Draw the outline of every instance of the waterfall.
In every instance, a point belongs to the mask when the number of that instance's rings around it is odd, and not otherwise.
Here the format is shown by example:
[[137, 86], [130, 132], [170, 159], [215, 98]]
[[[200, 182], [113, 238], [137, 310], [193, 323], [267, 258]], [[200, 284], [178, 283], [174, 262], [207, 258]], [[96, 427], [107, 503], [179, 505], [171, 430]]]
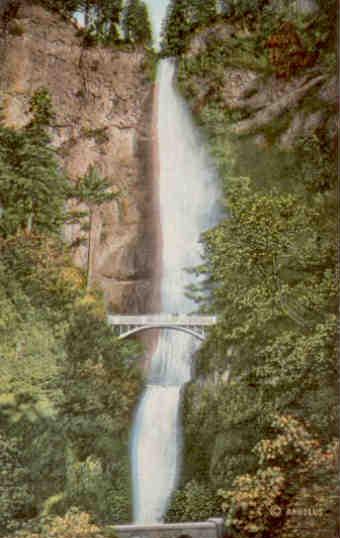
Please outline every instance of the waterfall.
[[[161, 60], [158, 70], [158, 108], [157, 123], [159, 158], [159, 199], [161, 220], [162, 250], [161, 309], [162, 313], [191, 313], [196, 305], [185, 295], [186, 289], [194, 277], [185, 269], [199, 264], [201, 251], [199, 240], [202, 232], [216, 223], [218, 192], [214, 169], [209, 159], [202, 140], [193, 123], [189, 110], [175, 87], [175, 65], [173, 59]], [[136, 414], [132, 440], [132, 464], [134, 519], [136, 523], [147, 524], [162, 520], [171, 494], [176, 485], [180, 466], [180, 424], [179, 409], [181, 388], [191, 377], [191, 360], [197, 346], [195, 339], [189, 335], [169, 330], [161, 331], [156, 351], [152, 358], [147, 386]]]

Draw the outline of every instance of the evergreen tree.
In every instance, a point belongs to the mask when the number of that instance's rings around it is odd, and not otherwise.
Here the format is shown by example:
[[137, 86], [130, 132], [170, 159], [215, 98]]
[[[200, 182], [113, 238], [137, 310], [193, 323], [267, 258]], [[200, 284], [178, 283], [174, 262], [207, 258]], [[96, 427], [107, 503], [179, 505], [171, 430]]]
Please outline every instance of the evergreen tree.
[[191, 6], [191, 2], [188, 0], [172, 0], [169, 4], [162, 32], [162, 50], [164, 55], [171, 56], [179, 55], [184, 52], [189, 34], [192, 29]]
[[39, 0], [40, 4], [49, 9], [56, 11], [58, 11], [64, 15], [71, 15], [76, 12], [81, 10], [83, 8], [84, 0]]
[[89, 209], [89, 224], [88, 247], [87, 287], [88, 289], [90, 287], [92, 274], [93, 259], [93, 217], [95, 208], [106, 202], [112, 201], [117, 195], [108, 190], [111, 186], [111, 185], [107, 178], [102, 178], [94, 166], [90, 166], [86, 174], [80, 178], [72, 192], [72, 195], [80, 201], [86, 203]]
[[108, 32], [111, 39], [116, 40], [119, 38], [119, 30], [120, 18], [122, 13], [123, 5], [123, 0], [101, 0], [106, 3], [103, 11], [105, 15], [108, 26]]
[[222, 0], [221, 4], [223, 13], [228, 16], [232, 15], [238, 17], [242, 17], [248, 15], [254, 15], [259, 14], [263, 7], [270, 3], [268, 0]]
[[[17, 131], [0, 125], [0, 205], [1, 209], [0, 222], [0, 230], [3, 236], [11, 236], [22, 230], [29, 236], [32, 232], [45, 233], [58, 233], [62, 225], [71, 218], [70, 214], [65, 210], [68, 199], [72, 197], [87, 204], [89, 209], [89, 223], [88, 276], [87, 280], [89, 288], [91, 280], [93, 231], [92, 226], [93, 215], [96, 207], [113, 199], [116, 195], [108, 190], [111, 186], [110, 182], [105, 178], [101, 177], [92, 165], [87, 172], [74, 186], [60, 170], [46, 128], [51, 125], [54, 115], [50, 96], [47, 90], [42, 88], [32, 96], [30, 109], [33, 115], [33, 119], [24, 129]], [[84, 217], [84, 213], [72, 214], [73, 220]]]
[[151, 25], [147, 8], [144, 2], [140, 0], [128, 0], [124, 13], [123, 22], [123, 30], [125, 39], [130, 42], [138, 44], [151, 45], [152, 37]]
[[193, 0], [192, 5], [193, 15], [192, 13], [193, 20], [193, 24], [198, 26], [202, 26], [212, 21], [216, 17], [217, 13], [217, 9], [216, 0]]
[[123, 7], [123, 0], [38, 0], [42, 5], [50, 9], [58, 11], [64, 15], [74, 15], [76, 12], [84, 14], [85, 26], [89, 31], [93, 32], [95, 36], [107, 40], [108, 38], [112, 41], [119, 40], [119, 28], [120, 18]]
[[162, 49], [164, 54], [168, 56], [181, 54], [185, 50], [190, 33], [194, 31], [197, 27], [203, 26], [214, 20], [217, 14], [217, 7], [216, 0], [172, 0], [169, 5], [164, 23], [162, 34]]
[[65, 206], [67, 187], [67, 180], [60, 170], [46, 128], [52, 123], [53, 115], [50, 97], [46, 89], [41, 89], [35, 93], [31, 100], [31, 111], [34, 117], [26, 127], [18, 131], [8, 128], [3, 125], [0, 126], [0, 203], [2, 210], [2, 216], [0, 220], [0, 230], [5, 235], [11, 235], [24, 228], [29, 235], [33, 229], [39, 232], [57, 232], [66, 219]]
[[[119, 40], [119, 30], [120, 18], [123, 7], [123, 0], [34, 0], [50, 10], [57, 11], [65, 16], [71, 16], [76, 13], [80, 13], [84, 14], [84, 18], [85, 26], [92, 36], [103, 39], [104, 41], [108, 40], [115, 41]], [[92, 41], [96, 42], [96, 39]]]
[[91, 0], [92, 6], [93, 21], [89, 20], [88, 25], [93, 26], [96, 34], [99, 37], [113, 41], [117, 41], [119, 37], [119, 28], [120, 18], [123, 6], [123, 0]]

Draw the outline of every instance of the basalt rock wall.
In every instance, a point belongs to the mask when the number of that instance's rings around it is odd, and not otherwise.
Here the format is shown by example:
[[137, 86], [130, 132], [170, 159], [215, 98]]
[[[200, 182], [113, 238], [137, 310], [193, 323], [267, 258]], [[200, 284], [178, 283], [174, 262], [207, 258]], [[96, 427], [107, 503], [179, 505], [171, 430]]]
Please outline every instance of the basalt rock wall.
[[[86, 48], [80, 31], [75, 22], [63, 20], [60, 16], [28, 2], [17, 2], [9, 13], [3, 10], [0, 37], [0, 97], [3, 116], [7, 125], [19, 128], [30, 120], [29, 101], [36, 90], [44, 86], [49, 90], [57, 116], [50, 134], [62, 165], [72, 181], [84, 174], [90, 165], [95, 165], [102, 175], [110, 178], [113, 191], [119, 193], [115, 200], [95, 209], [91, 237], [93, 251], [91, 272], [93, 281], [103, 290], [106, 301], [113, 311], [134, 313], [150, 311], [155, 248], [153, 219], [154, 207], [154, 190], [151, 175], [151, 164], [148, 159], [151, 134], [152, 99], [153, 85], [147, 74], [147, 59], [143, 49], [132, 50], [120, 48], [97, 46]], [[86, 271], [88, 259], [88, 232], [76, 224], [65, 227], [65, 238], [74, 244], [74, 262]]]

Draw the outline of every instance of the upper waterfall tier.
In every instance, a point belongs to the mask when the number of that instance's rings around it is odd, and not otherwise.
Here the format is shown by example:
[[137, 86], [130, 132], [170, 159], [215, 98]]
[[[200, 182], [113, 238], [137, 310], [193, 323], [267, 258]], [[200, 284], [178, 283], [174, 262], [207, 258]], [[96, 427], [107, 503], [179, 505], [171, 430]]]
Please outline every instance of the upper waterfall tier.
[[193, 123], [191, 115], [187, 105], [175, 88], [175, 62], [168, 59], [160, 63], [157, 82], [158, 86], [158, 126], [160, 210], [163, 245], [162, 258], [162, 311], [170, 313], [189, 313], [195, 309], [195, 304], [185, 296], [187, 288], [193, 281], [193, 275], [186, 270], [200, 264], [201, 256], [200, 236], [203, 231], [215, 224], [218, 212], [218, 196], [215, 170], [207, 153], [204, 142]]

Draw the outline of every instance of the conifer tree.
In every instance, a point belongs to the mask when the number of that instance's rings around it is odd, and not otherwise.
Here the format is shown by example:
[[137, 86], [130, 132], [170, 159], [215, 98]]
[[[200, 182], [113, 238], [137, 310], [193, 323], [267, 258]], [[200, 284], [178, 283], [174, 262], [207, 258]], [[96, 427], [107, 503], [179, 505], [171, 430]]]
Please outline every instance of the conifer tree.
[[[123, 5], [123, 0], [109, 0], [109, 4], [104, 11], [106, 13], [109, 29], [108, 29], [111, 39], [117, 40], [119, 36], [119, 30], [120, 18], [122, 13]], [[108, 0], [106, 0], [106, 5], [108, 2]]]
[[123, 0], [92, 0], [93, 6], [94, 19], [93, 24], [96, 34], [105, 38], [109, 38], [115, 42], [119, 37], [119, 28], [120, 18], [123, 6]]
[[125, 8], [123, 20], [123, 30], [125, 39], [130, 42], [137, 44], [151, 45], [152, 36], [151, 25], [147, 8], [144, 2], [140, 0], [128, 0]]
[[[93, 235], [92, 224], [95, 207], [113, 199], [116, 195], [109, 190], [111, 184], [106, 178], [102, 178], [93, 166], [73, 185], [60, 169], [46, 129], [51, 123], [54, 116], [50, 95], [46, 89], [42, 88], [35, 93], [31, 100], [31, 111], [34, 117], [25, 128], [19, 131], [0, 125], [0, 231], [3, 236], [12, 236], [23, 229], [28, 237], [33, 233], [58, 234], [62, 225], [70, 220], [71, 216], [66, 207], [68, 199], [72, 197], [87, 204], [89, 212], [88, 259], [88, 287], [91, 281]], [[84, 214], [72, 214], [72, 219], [79, 220]]]
[[71, 15], [76, 12], [82, 10], [84, 6], [84, 0], [39, 0], [40, 3], [45, 7], [52, 10], [61, 12], [64, 15]]
[[46, 89], [42, 88], [35, 93], [31, 100], [31, 110], [33, 117], [30, 123], [24, 128], [17, 131], [0, 124], [0, 204], [2, 208], [2, 215], [0, 221], [1, 232], [5, 235], [11, 235], [23, 228], [29, 235], [34, 229], [38, 232], [57, 232], [66, 219], [65, 206], [67, 187], [67, 180], [59, 168], [46, 128], [51, 124], [53, 117], [53, 111], [50, 97]]
[[206, 24], [215, 18], [217, 14], [217, 9], [216, 0], [192, 0], [193, 20], [193, 24], [196, 25], [201, 26]]
[[192, 3], [188, 0], [172, 0], [169, 4], [162, 33], [162, 50], [165, 55], [170, 56], [175, 56], [181, 54], [185, 49], [188, 36], [192, 28], [192, 19], [191, 15], [192, 11]]
[[78, 181], [72, 193], [72, 195], [80, 201], [86, 203], [89, 209], [89, 221], [88, 244], [87, 288], [90, 287], [92, 278], [93, 256], [93, 217], [95, 208], [106, 202], [111, 201], [115, 198], [116, 194], [113, 193], [108, 189], [112, 186], [107, 178], [102, 178], [94, 166], [90, 166], [86, 174], [78, 179]]

